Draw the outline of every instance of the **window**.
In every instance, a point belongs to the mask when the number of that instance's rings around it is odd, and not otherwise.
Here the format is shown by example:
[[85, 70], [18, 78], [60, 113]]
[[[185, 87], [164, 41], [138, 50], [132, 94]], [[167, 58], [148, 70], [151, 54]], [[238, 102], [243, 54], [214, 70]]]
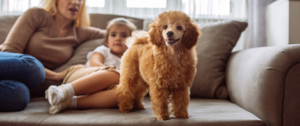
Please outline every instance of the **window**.
[[224, 16], [226, 15], [230, 15], [230, 0], [182, 0], [182, 4], [183, 8], [182, 9], [185, 13], [189, 14], [200, 15], [220, 15]]
[[105, 0], [86, 0], [86, 6], [89, 7], [104, 7], [105, 5]]
[[[201, 22], [203, 23], [215, 21], [224, 20], [227, 18], [242, 20], [246, 19], [246, 14], [245, 10], [246, 0], [86, 0], [87, 9], [89, 13], [97, 13], [112, 14], [123, 15], [140, 18], [153, 18], [162, 12], [170, 10], [179, 10], [184, 12], [188, 14], [192, 18], [197, 20], [197, 22]], [[43, 0], [0, 0], [0, 15], [10, 15], [21, 14], [31, 7], [40, 6], [40, 2]]]
[[128, 8], [166, 8], [166, 0], [127, 0], [126, 3]]
[[27, 10], [29, 8], [34, 7], [38, 7], [40, 3], [41, 0], [0, 0], [0, 7], [1, 5], [0, 10], [1, 8], [0, 13], [0, 15], [6, 14], [10, 15], [8, 14], [20, 14]]

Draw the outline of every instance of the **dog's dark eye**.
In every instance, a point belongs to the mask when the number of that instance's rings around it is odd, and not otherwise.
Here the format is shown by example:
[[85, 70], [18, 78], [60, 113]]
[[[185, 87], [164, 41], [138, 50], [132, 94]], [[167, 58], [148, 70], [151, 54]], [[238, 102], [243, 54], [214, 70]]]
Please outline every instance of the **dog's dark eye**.
[[177, 26], [178, 31], [179, 30], [182, 30], [182, 27], [181, 26]]
[[167, 25], [166, 24], [163, 28], [163, 29], [167, 29]]

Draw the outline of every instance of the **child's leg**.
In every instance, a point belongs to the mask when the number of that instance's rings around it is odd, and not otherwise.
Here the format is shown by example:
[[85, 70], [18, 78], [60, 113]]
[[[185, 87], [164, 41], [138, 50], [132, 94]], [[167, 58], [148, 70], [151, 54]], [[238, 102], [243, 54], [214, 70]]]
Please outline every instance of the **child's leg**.
[[71, 83], [74, 89], [75, 93], [75, 95], [81, 95], [94, 93], [108, 88], [110, 86], [119, 83], [119, 80], [120, 76], [118, 73], [109, 71], [98, 71], [100, 72], [96, 72], [89, 75], [87, 75]]
[[112, 89], [114, 90], [109, 90], [98, 92], [88, 95], [82, 96], [77, 98], [77, 109], [98, 109], [109, 108], [113, 108], [117, 107], [117, 102], [116, 89]]
[[74, 97], [66, 101], [60, 103], [56, 106], [51, 106], [49, 110], [50, 115], [51, 114], [55, 114], [58, 113], [63, 110], [70, 108], [77, 109], [95, 109], [112, 108], [117, 107], [117, 100], [116, 91], [114, 88], [113, 90], [109, 90], [98, 92], [89, 95]]
[[114, 84], [120, 83], [119, 82], [119, 77], [120, 77], [118, 73], [109, 71], [98, 71], [85, 76], [79, 79], [74, 81], [70, 84], [62, 85], [58, 87], [54, 86], [49, 87], [49, 88], [46, 92], [46, 97], [51, 105], [57, 105], [57, 104], [70, 98], [75, 95], [82, 95], [94, 93], [105, 89]]

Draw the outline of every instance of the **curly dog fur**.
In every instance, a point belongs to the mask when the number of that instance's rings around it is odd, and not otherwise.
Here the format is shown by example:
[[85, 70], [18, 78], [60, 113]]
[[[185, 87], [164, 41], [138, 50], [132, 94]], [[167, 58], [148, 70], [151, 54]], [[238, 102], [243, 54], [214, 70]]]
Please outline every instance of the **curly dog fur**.
[[[167, 120], [172, 112], [176, 118], [188, 119], [188, 109], [190, 89], [193, 80], [196, 73], [197, 56], [196, 55], [195, 47], [201, 34], [199, 27], [184, 13], [179, 11], [168, 11], [160, 14], [153, 23], [149, 24], [151, 28], [148, 33], [144, 32], [145, 33], [140, 32], [135, 35], [126, 41], [127, 45], [129, 41], [133, 42], [124, 54], [122, 59], [120, 83], [117, 89], [117, 95], [119, 110], [123, 113], [128, 113], [132, 109], [145, 110], [142, 100], [147, 93], [149, 88], [151, 97], [152, 109], [158, 120]], [[170, 112], [168, 106], [169, 102], [172, 103]]]

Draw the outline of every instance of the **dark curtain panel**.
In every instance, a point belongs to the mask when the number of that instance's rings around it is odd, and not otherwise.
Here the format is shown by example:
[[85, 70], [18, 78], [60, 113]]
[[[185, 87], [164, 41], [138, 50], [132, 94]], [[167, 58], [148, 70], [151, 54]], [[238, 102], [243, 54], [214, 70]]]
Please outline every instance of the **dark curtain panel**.
[[266, 40], [266, 12], [267, 6], [275, 0], [247, 0], [248, 14], [248, 30], [246, 34], [247, 38], [245, 46], [245, 48], [249, 48], [266, 46], [267, 41]]

